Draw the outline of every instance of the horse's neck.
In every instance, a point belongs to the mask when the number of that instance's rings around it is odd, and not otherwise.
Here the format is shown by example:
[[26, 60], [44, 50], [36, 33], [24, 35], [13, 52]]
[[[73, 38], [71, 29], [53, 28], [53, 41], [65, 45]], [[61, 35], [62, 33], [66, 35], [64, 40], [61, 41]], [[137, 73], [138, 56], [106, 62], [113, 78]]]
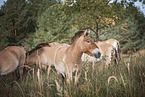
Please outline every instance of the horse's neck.
[[80, 62], [81, 64], [81, 57], [83, 53], [79, 47], [75, 42], [74, 44], [72, 44], [69, 48], [68, 46], [67, 52], [68, 56], [70, 56], [72, 61], [79, 64]]

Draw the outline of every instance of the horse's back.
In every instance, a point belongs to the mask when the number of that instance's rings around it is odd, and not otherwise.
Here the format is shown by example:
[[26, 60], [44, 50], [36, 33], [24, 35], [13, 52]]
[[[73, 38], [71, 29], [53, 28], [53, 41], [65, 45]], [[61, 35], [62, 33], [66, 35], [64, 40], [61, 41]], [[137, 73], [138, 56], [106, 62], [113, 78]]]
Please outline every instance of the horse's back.
[[106, 60], [106, 64], [109, 64], [110, 63], [113, 51], [113, 46], [112, 45], [105, 42], [97, 42], [96, 44], [98, 45], [102, 53], [102, 55]]
[[49, 47], [43, 47], [35, 51], [31, 54], [27, 56], [27, 64], [30, 65], [38, 64], [42, 64], [47, 66], [48, 65], [53, 65], [54, 64], [54, 60], [55, 54], [57, 50], [59, 47], [60, 46], [56, 44], [54, 47], [54, 45]]
[[118, 40], [114, 39], [113, 39], [106, 40], [106, 43], [111, 44], [115, 50], [115, 56], [117, 60], [121, 60], [120, 53], [120, 44]]
[[105, 41], [106, 43], [110, 44], [117, 50], [118, 49], [119, 41], [115, 39], [109, 39]]
[[10, 46], [6, 48], [0, 52], [0, 71], [1, 75], [5, 75], [9, 73], [14, 71], [18, 66], [20, 66], [24, 65], [25, 59], [25, 54], [26, 52], [23, 47], [15, 46]]
[[[41, 56], [41, 55], [44, 51], [43, 52], [43, 47], [41, 48], [36, 50], [32, 52], [27, 54], [26, 64], [29, 65], [33, 65], [39, 63], [39, 56]], [[33, 49], [32, 48], [32, 50], [33, 50]]]
[[111, 52], [113, 48], [113, 46], [107, 43], [103, 42], [97, 42], [96, 44], [98, 45], [100, 50], [101, 50], [103, 55], [106, 54], [111, 53]]

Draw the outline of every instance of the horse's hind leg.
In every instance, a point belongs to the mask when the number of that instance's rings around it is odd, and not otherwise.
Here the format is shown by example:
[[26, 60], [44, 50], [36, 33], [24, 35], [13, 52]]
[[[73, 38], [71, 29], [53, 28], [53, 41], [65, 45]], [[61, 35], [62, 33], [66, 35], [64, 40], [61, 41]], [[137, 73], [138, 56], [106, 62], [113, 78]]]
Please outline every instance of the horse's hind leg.
[[19, 75], [22, 82], [23, 72], [25, 60], [25, 55], [24, 55], [20, 57], [18, 71], [19, 69]]
[[17, 69], [13, 72], [12, 73], [13, 77], [14, 75], [14, 80], [17, 81], [18, 81], [20, 77], [19, 70]]
[[65, 81], [65, 76], [61, 74], [58, 75], [59, 82], [63, 83], [64, 85]]

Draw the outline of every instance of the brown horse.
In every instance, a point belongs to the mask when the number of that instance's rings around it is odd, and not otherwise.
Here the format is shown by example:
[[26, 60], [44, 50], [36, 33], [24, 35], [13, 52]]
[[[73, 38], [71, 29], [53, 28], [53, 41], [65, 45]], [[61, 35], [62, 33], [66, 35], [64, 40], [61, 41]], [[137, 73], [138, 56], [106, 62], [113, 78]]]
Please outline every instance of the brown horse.
[[19, 46], [10, 46], [6, 48], [0, 52], [0, 75], [6, 75], [13, 72], [18, 68], [19, 69], [20, 77], [22, 76], [23, 72], [23, 67], [25, 60], [25, 54], [26, 52], [23, 47]]
[[[38, 60], [38, 64], [40, 61], [42, 64], [49, 65], [54, 65], [57, 71], [63, 75], [64, 77], [66, 73], [67, 82], [70, 83], [70, 80], [72, 80], [72, 72], [76, 70], [81, 70], [82, 66], [82, 62], [81, 57], [83, 53], [86, 53], [93, 56], [93, 55], [97, 58], [101, 56], [101, 53], [98, 47], [94, 42], [89, 36], [89, 32], [88, 34], [87, 30], [79, 30], [72, 39], [72, 44], [70, 46], [59, 44], [61, 45], [57, 45], [50, 47], [44, 47], [40, 49], [35, 53], [32, 54], [32, 56], [30, 54], [30, 58], [34, 57], [33, 58], [36, 60]], [[80, 72], [76, 81], [75, 82], [76, 84], [78, 80], [81, 73], [82, 72]], [[38, 57], [35, 56], [37, 55]]]

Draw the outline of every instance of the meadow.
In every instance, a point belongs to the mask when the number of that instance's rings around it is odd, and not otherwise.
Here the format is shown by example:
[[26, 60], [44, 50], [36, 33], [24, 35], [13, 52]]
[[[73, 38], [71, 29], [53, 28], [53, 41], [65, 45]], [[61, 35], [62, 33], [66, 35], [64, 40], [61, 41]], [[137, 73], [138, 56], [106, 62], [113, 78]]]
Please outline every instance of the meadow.
[[[28, 70], [22, 80], [14, 81], [13, 78], [12, 74], [7, 75], [0, 78], [0, 96], [3, 97], [144, 97], [145, 93], [145, 50], [142, 50], [138, 52], [133, 54], [121, 54], [121, 60], [118, 64], [114, 64], [113, 60], [109, 66], [105, 66], [103, 62], [93, 63], [84, 62], [81, 76], [79, 80], [79, 84], [78, 85], [74, 85], [74, 80], [69, 86], [64, 79], [64, 81], [62, 81], [61, 75], [57, 73], [54, 67], [49, 66], [47, 71], [45, 73], [42, 71], [32, 67], [28, 67]], [[74, 79], [75, 81], [75, 75], [74, 77], [73, 75]]]

